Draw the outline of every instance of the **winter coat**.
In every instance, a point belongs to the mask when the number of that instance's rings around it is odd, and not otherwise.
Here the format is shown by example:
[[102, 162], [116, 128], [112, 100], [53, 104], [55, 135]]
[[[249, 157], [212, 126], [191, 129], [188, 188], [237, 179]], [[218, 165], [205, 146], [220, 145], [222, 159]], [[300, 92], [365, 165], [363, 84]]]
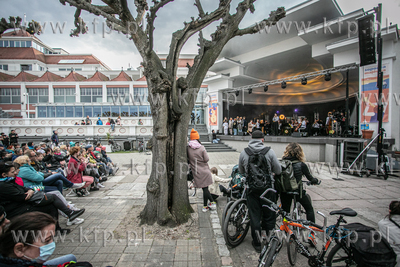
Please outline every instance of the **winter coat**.
[[[387, 216], [386, 218], [385, 218], [378, 222], [379, 230], [382, 235], [389, 243], [397, 255], [397, 265], [394, 267], [400, 267], [400, 228], [395, 225], [392, 221], [391, 222]], [[400, 225], [400, 215], [393, 215], [392, 214], [391, 219], [399, 225]], [[386, 235], [389, 233], [389, 236]]]
[[212, 178], [211, 172], [208, 164], [209, 158], [205, 148], [199, 143], [195, 140], [190, 140], [188, 148], [188, 158], [189, 162], [193, 175], [196, 188], [202, 188], [207, 187], [213, 183]]
[[[45, 164], [49, 164], [52, 166], [48, 167], [46, 167], [50, 170], [55, 170], [61, 167], [61, 166], [58, 160], [57, 159], [57, 158], [50, 154], [46, 155], [43, 159], [43, 162], [47, 163]], [[59, 157], [58, 159], [60, 159]]]
[[237, 130], [238, 128], [238, 130], [242, 130], [243, 128], [243, 121], [242, 120], [238, 120]]
[[250, 132], [251, 133], [253, 128], [254, 124], [253, 125], [250, 121], [248, 124], [248, 132]]
[[[311, 174], [307, 165], [303, 162], [297, 162], [292, 164], [293, 166], [293, 172], [295, 179], [296, 177], [297, 184], [298, 182], [300, 186], [298, 190], [296, 191], [300, 192], [300, 188], [303, 188], [302, 183], [301, 183], [303, 175], [311, 182], [313, 183], [317, 183], [318, 181], [318, 179], [314, 178]], [[298, 159], [294, 157], [289, 157], [285, 158], [284, 156], [283, 160], [297, 161]], [[303, 195], [305, 194], [305, 190], [303, 190]]]
[[82, 177], [83, 172], [86, 168], [86, 163], [82, 163], [76, 158], [71, 156], [71, 157], [68, 164], [68, 174], [66, 178], [73, 183], [81, 183], [83, 182]]
[[24, 183], [24, 186], [29, 188], [30, 186], [34, 186], [38, 185], [41, 186], [43, 185], [42, 182], [44, 179], [44, 174], [41, 172], [36, 171], [32, 166], [28, 164], [25, 164], [20, 167], [20, 171], [19, 172], [18, 177], [21, 177]]
[[96, 124], [99, 125], [103, 125], [103, 122], [100, 120], [98, 120]]
[[229, 129], [233, 129], [233, 120], [229, 120], [228, 125], [229, 123]]
[[59, 141], [59, 139], [58, 134], [56, 134], [54, 133], [51, 138], [51, 141], [57, 145], [58, 145]]
[[222, 191], [221, 193], [219, 186], [219, 183], [226, 183], [230, 182], [232, 178], [221, 178], [214, 174], [212, 174], [212, 179], [213, 183], [209, 188], [210, 193], [216, 195], [222, 195]]

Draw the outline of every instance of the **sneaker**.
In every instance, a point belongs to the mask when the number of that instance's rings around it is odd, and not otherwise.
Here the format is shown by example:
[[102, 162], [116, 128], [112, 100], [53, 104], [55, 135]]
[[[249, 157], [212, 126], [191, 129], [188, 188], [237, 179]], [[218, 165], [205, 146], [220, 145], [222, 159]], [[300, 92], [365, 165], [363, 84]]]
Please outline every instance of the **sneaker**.
[[68, 225], [66, 226], [76, 225], [80, 224], [84, 222], [84, 219], [80, 218], [76, 218], [76, 219], [72, 221], [69, 219], [68, 219], [66, 224]]
[[68, 215], [70, 221], [73, 221], [85, 212], [85, 209], [84, 208], [76, 211], [74, 210], [70, 213], [69, 217]]
[[212, 202], [208, 204], [208, 206], [211, 210], [215, 210], [216, 208], [216, 202]]
[[208, 206], [204, 206], [202, 209], [202, 212], [206, 212], [210, 209], [209, 208]]
[[74, 189], [74, 191], [78, 197], [84, 197], [85, 196], [80, 189], [78, 190]]
[[105, 188], [105, 186], [100, 183], [97, 184], [98, 188]]
[[81, 183], [74, 183], [71, 188], [76, 189], [81, 188], [87, 183], [85, 182]]

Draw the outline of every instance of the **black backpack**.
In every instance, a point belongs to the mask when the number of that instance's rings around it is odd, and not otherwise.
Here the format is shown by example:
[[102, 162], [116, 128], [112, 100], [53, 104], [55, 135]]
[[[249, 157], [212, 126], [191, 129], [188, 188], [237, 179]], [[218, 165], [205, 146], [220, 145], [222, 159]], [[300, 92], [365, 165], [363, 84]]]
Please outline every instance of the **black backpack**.
[[245, 153], [249, 156], [247, 168], [246, 179], [247, 183], [249, 187], [250, 191], [263, 192], [265, 189], [273, 187], [273, 183], [271, 175], [270, 175], [268, 163], [265, 157], [271, 147], [266, 147], [258, 152], [252, 152], [249, 148], [245, 148]]
[[[351, 243], [351, 248], [355, 262], [356, 262], [358, 267], [392, 267], [396, 266], [396, 255], [393, 249], [385, 238], [382, 235], [380, 242], [374, 243], [371, 247], [372, 237], [375, 240], [379, 240], [378, 233], [374, 228], [364, 225], [360, 223], [351, 223], [342, 227], [357, 232], [357, 240], [353, 243]], [[356, 236], [353, 234], [350, 238], [355, 241]]]

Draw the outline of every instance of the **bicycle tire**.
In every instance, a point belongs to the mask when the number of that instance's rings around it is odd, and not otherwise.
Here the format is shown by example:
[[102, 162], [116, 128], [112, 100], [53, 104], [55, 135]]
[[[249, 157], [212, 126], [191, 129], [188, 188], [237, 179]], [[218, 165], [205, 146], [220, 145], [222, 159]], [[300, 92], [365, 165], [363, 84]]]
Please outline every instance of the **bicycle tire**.
[[122, 150], [122, 149], [121, 145], [117, 144], [116, 145], [116, 150], [117, 152]]
[[[225, 218], [222, 230], [224, 235], [224, 239], [229, 247], [233, 248], [239, 245], [243, 241], [246, 236], [250, 226], [250, 220], [248, 216], [247, 202], [246, 199], [240, 199], [235, 201], [229, 209]], [[245, 221], [245, 225], [243, 227], [243, 221]]]
[[277, 250], [278, 244], [278, 240], [274, 238], [274, 240], [273, 238], [268, 246], [268, 248], [264, 254], [260, 259], [259, 262], [258, 267], [271, 267], [278, 253]]
[[223, 227], [225, 219], [230, 207], [231, 207], [234, 202], [235, 201], [229, 201], [224, 208], [223, 213], [222, 211], [221, 224]]
[[350, 257], [344, 250], [341, 244], [336, 244], [332, 249], [328, 255], [327, 258], [326, 265], [327, 267], [338, 266], [344, 266], [346, 267], [357, 266], [357, 265], [350, 254]]
[[287, 243], [287, 252], [289, 263], [293, 266], [296, 264], [297, 258], [298, 245], [297, 244], [295, 241], [295, 238], [293, 233], [290, 237], [288, 242]]

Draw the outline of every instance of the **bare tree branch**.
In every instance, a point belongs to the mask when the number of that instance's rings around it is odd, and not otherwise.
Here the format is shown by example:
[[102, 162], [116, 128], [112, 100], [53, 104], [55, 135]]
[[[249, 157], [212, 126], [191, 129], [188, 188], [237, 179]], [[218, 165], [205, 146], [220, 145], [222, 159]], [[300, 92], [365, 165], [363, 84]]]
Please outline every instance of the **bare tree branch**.
[[130, 21], [134, 21], [133, 15], [132, 15], [130, 11], [126, 0], [120, 0], [121, 8], [120, 19], [121, 17], [122, 21], [126, 22]]
[[199, 17], [202, 18], [206, 15], [201, 4], [201, 0], [195, 0], [195, 4], [194, 4], [197, 8], [199, 12]]
[[40, 34], [42, 30], [41, 25], [37, 22], [33, 20], [32, 21], [28, 23], [28, 27], [24, 27], [26, 26], [21, 24], [22, 19], [18, 16], [16, 17], [10, 16], [9, 19], [9, 23], [5, 18], [1, 18], [0, 23], [0, 35], [4, 33], [6, 30], [11, 29], [23, 29], [29, 33], [32, 34]]
[[271, 11], [271, 12], [268, 19], [265, 19], [261, 21], [261, 22], [243, 29], [238, 29], [235, 34], [235, 36], [242, 36], [248, 34], [252, 34], [256, 33], [260, 31], [266, 27], [269, 27], [276, 24], [279, 20], [285, 16], [285, 12], [284, 8], [279, 8], [275, 11]]
[[148, 47], [147, 51], [148, 55], [153, 49], [154, 41], [153, 33], [154, 35], [154, 23], [156, 16], [157, 18], [156, 14], [160, 8], [173, 1], [174, 0], [161, 0], [161, 2], [160, 2], [153, 0], [154, 4], [155, 5], [150, 8], [150, 14], [147, 15], [147, 19], [148, 25], [147, 23], [148, 43]]
[[135, 20], [138, 25], [140, 24], [142, 20], [146, 10], [148, 10], [148, 5], [146, 0], [135, 0], [135, 5], [137, 9], [136, 8], [137, 14], [136, 18]]

